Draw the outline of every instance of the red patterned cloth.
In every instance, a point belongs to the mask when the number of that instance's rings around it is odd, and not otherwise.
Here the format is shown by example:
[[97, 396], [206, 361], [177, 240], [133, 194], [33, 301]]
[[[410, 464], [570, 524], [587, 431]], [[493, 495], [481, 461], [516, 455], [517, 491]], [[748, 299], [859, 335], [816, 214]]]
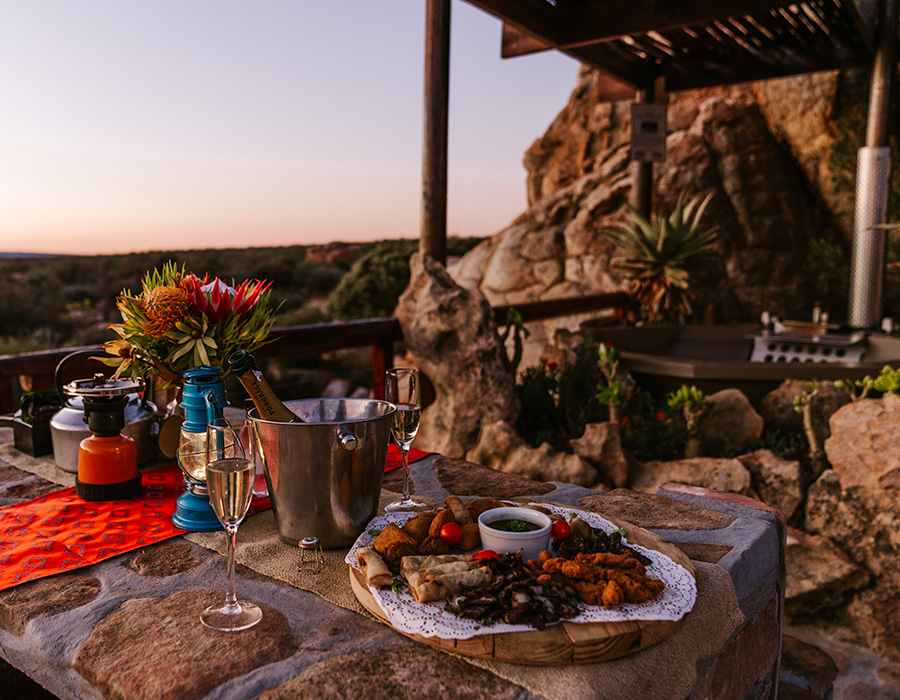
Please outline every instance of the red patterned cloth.
[[[174, 463], [142, 473], [142, 495], [133, 499], [114, 501], [86, 501], [76, 496], [74, 487], [62, 489], [25, 502], [0, 507], [0, 590], [40, 578], [94, 564], [117, 555], [179, 535], [186, 531], [174, 526], [171, 519], [176, 509], [176, 500], [184, 491], [182, 471]], [[390, 445], [385, 472], [401, 467], [399, 447]], [[270, 507], [268, 498], [253, 498], [250, 511], [257, 512]], [[410, 463], [430, 454], [418, 450], [410, 450]]]
[[[402, 467], [401, 455], [399, 447], [392, 442], [389, 444], [385, 469], [385, 473]], [[431, 453], [415, 449], [409, 449], [408, 460], [410, 464], [430, 455]]]

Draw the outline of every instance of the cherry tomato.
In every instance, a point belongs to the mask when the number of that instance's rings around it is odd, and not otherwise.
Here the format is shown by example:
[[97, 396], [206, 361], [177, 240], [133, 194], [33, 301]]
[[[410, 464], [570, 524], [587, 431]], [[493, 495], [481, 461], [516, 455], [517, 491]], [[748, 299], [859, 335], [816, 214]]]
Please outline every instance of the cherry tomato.
[[499, 559], [497, 552], [487, 549], [489, 550], [481, 550], [472, 555], [474, 560], [478, 561], [486, 559]]
[[570, 527], [567, 522], [560, 520], [556, 520], [552, 523], [551, 530], [551, 534], [554, 538], [562, 540], [566, 539], [570, 533]]
[[448, 544], [453, 545], [457, 544], [462, 538], [463, 533], [461, 528], [456, 522], [448, 522], [441, 527], [439, 534], [441, 538], [445, 540]]

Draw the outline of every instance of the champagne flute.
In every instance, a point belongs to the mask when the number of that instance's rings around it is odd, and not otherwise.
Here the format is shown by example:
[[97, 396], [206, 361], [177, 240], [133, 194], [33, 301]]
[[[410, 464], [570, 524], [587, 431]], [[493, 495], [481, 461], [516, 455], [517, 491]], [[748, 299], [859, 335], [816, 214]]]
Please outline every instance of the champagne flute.
[[385, 511], [392, 512], [410, 510], [423, 505], [411, 499], [410, 490], [408, 455], [409, 448], [418, 430], [421, 409], [419, 371], [412, 368], [401, 368], [387, 371], [385, 375], [385, 399], [396, 406], [391, 432], [393, 438], [400, 448], [404, 477], [402, 498], [386, 506]]
[[238, 526], [245, 516], [250, 503], [255, 470], [255, 463], [243, 457], [243, 448], [235, 432], [224, 419], [216, 419], [207, 427], [207, 459], [206, 478], [211, 506], [224, 527], [228, 542], [227, 563], [228, 589], [224, 606], [212, 606], [203, 611], [200, 616], [201, 622], [206, 626], [217, 630], [234, 631], [245, 629], [255, 625], [262, 617], [262, 610], [252, 602], [238, 602], [235, 591], [235, 545]]

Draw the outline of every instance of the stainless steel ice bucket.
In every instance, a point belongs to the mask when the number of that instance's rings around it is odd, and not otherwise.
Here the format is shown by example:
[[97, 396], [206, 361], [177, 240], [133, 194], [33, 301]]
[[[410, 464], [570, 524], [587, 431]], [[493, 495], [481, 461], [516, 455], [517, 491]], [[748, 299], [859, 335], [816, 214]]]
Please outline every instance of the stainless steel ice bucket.
[[296, 547], [303, 537], [316, 536], [323, 548], [337, 548], [351, 545], [377, 511], [395, 406], [387, 402], [367, 399], [308, 399], [285, 403], [304, 423], [284, 423], [261, 420], [255, 410], [249, 413], [254, 455], [262, 462], [280, 537]]

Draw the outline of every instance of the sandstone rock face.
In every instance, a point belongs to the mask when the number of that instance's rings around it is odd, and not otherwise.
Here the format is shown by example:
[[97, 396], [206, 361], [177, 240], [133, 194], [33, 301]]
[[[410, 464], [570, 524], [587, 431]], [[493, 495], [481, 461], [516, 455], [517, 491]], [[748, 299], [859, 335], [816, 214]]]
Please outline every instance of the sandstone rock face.
[[[849, 619], [859, 635], [878, 653], [885, 653], [900, 661], [900, 638], [897, 621], [900, 610], [900, 568], [896, 565], [900, 557], [900, 499], [895, 488], [870, 488], [857, 484], [845, 486], [836, 471], [829, 469], [808, 489], [805, 513], [805, 530], [821, 535], [838, 544], [853, 562], [871, 572], [874, 578], [872, 587], [856, 595], [848, 607]], [[848, 483], [873, 481], [869, 472], [857, 480], [847, 475]], [[855, 408], [864, 401], [843, 408], [839, 413]]]
[[[670, 98], [666, 167], [655, 168], [654, 198], [657, 211], [668, 212], [683, 189], [691, 193], [715, 193], [705, 220], [719, 227], [719, 263], [693, 279], [695, 317], [718, 320], [755, 319], [763, 309], [776, 310], [789, 317], [805, 317], [812, 305], [811, 290], [799, 260], [804, 260], [811, 239], [841, 240], [841, 232], [832, 214], [821, 207], [815, 186], [827, 180], [828, 171], [814, 171], [814, 163], [825, 161], [834, 137], [818, 140], [808, 130], [829, 130], [829, 104], [807, 111], [804, 122], [791, 102], [813, 105], [823, 98], [839, 100], [839, 92], [822, 81], [782, 81], [780, 90], [763, 90], [747, 85], [679, 93]], [[583, 69], [568, 104], [525, 155], [529, 208], [513, 222], [465, 256], [452, 274], [466, 288], [482, 290], [491, 303], [513, 303], [624, 289], [625, 280], [612, 264], [613, 251], [603, 232], [604, 227], [621, 221], [631, 184], [628, 155], [630, 135], [630, 104], [597, 102], [597, 74]], [[531, 324], [533, 336], [528, 346], [541, 347], [562, 320]], [[784, 114], [798, 116], [791, 128], [778, 128]], [[842, 212], [846, 199], [843, 195], [826, 200]], [[800, 142], [794, 155], [789, 151], [794, 141]], [[580, 318], [565, 322], [576, 328]], [[535, 357], [526, 352], [525, 366]]]
[[439, 452], [447, 457], [461, 457], [476, 444], [481, 425], [499, 420], [514, 421], [518, 410], [514, 377], [503, 362], [504, 349], [497, 334], [490, 307], [482, 294], [465, 290], [454, 283], [443, 267], [430, 258], [415, 254], [411, 261], [411, 282], [399, 300], [395, 315], [399, 319], [413, 364], [426, 374], [434, 386], [437, 399], [423, 412], [416, 444], [420, 449]]
[[626, 485], [628, 477], [628, 461], [622, 449], [619, 431], [619, 424], [614, 422], [586, 424], [582, 437], [569, 441], [575, 454], [585, 459], [594, 465], [600, 478], [603, 483], [614, 488], [620, 488]]
[[629, 476], [629, 488], [639, 491], [652, 493], [668, 482], [699, 486], [713, 490], [747, 494], [751, 486], [750, 472], [736, 459], [724, 459], [700, 457], [690, 459], [662, 462], [653, 462], [632, 464]]
[[555, 451], [546, 443], [537, 448], [531, 447], [517, 434], [512, 426], [503, 421], [486, 424], [482, 430], [477, 444], [466, 456], [467, 460], [498, 470], [526, 477], [538, 481], [557, 481], [591, 487], [596, 484], [598, 477], [596, 470], [579, 456]]
[[801, 469], [799, 461], [781, 459], [768, 450], [758, 450], [754, 452], [739, 456], [739, 460], [750, 473], [752, 488], [763, 502], [782, 511], [789, 520], [803, 501], [804, 493], [801, 482]]
[[742, 443], [759, 437], [763, 429], [763, 419], [753, 408], [746, 396], [739, 389], [725, 389], [707, 397], [709, 409], [700, 423], [699, 430], [704, 454], [713, 455], [722, 455], [726, 449], [736, 447]]
[[889, 392], [881, 399], [866, 399], [844, 406], [831, 417], [831, 436], [825, 443], [825, 450], [829, 461], [843, 488], [861, 487], [866, 490], [875, 492], [886, 489], [896, 495], [900, 494], [900, 452], [897, 448], [896, 432], [900, 419], [900, 396]]
[[800, 380], [786, 379], [776, 389], [768, 393], [759, 404], [759, 412], [763, 419], [766, 430], [778, 430], [798, 433], [803, 430], [803, 416], [794, 409], [794, 400], [801, 395], [807, 382]]
[[790, 614], [809, 614], [842, 602], [848, 593], [863, 587], [869, 582], [869, 574], [850, 560], [844, 553], [828, 540], [820, 536], [810, 535], [789, 527], [786, 542], [786, 584], [785, 601], [786, 611]]

